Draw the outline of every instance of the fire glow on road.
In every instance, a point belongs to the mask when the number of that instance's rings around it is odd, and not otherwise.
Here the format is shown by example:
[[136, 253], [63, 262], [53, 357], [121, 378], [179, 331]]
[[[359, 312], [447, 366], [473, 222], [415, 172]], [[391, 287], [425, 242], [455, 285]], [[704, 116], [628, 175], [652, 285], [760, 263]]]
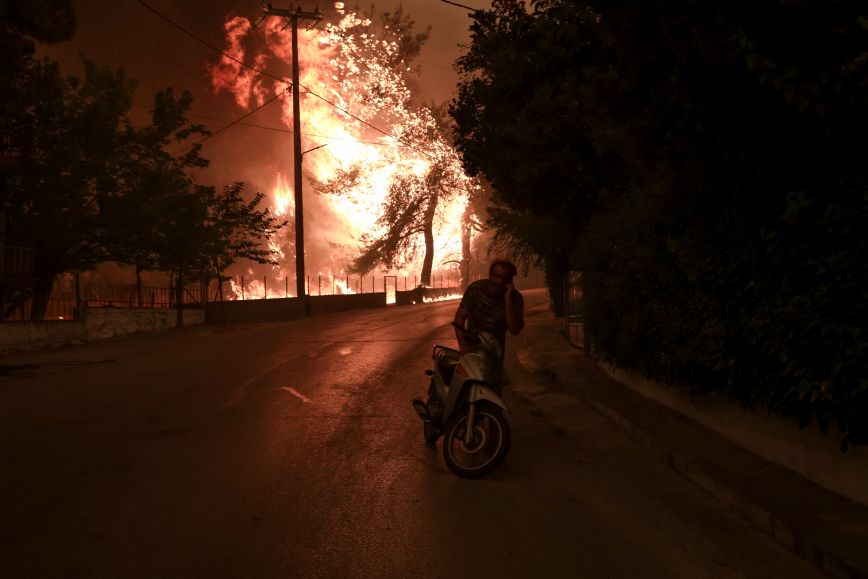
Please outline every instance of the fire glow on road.
[[312, 400], [299, 392], [295, 389], [291, 387], [282, 387], [282, 389], [290, 393], [305, 403], [309, 403], [313, 402]]

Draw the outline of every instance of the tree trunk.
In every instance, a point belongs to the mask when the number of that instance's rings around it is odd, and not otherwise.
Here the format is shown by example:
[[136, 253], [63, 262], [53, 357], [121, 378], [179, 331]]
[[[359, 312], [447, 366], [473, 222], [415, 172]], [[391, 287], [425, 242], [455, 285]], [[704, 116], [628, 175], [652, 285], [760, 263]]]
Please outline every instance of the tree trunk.
[[425, 212], [423, 228], [425, 248], [425, 252], [420, 282], [422, 286], [431, 287], [431, 276], [433, 267], [434, 251], [434, 244], [433, 223], [437, 205], [437, 195], [432, 195], [429, 205]]
[[471, 245], [472, 227], [472, 215], [470, 203], [468, 204], [462, 217], [461, 239], [462, 253], [459, 267], [460, 273], [460, 286], [462, 291], [466, 289], [470, 282]]

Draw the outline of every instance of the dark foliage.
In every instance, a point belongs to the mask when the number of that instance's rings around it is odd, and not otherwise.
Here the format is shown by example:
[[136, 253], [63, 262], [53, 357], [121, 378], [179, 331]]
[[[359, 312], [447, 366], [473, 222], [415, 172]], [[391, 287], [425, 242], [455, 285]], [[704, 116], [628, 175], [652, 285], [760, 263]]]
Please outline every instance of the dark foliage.
[[190, 124], [185, 117], [193, 100], [188, 92], [176, 97], [170, 88], [156, 94], [150, 124], [136, 127], [128, 117], [135, 86], [122, 72], [85, 61], [85, 79], [63, 76], [56, 62], [28, 60], [9, 82], [9, 98], [3, 103], [15, 111], [16, 122], [27, 128], [30, 140], [26, 159], [5, 176], [0, 194], [0, 215], [6, 219], [6, 243], [33, 248], [35, 262], [32, 319], [40, 320], [56, 277], [63, 272], [87, 270], [106, 260], [135, 265], [137, 274], [147, 270], [165, 270], [189, 279], [219, 276], [228, 265], [239, 258], [270, 264], [273, 252], [260, 246], [281, 225], [265, 210], [257, 209], [263, 197], [258, 195], [248, 202], [241, 197], [243, 186], [237, 183], [220, 191], [196, 183], [188, 171], [207, 166], [196, 145], [171, 153], [189, 138], [206, 134], [204, 127]]
[[476, 17], [472, 47], [460, 63], [465, 75], [452, 111], [458, 126], [457, 139], [469, 169], [486, 174], [516, 217], [526, 212], [569, 228], [577, 234], [543, 246], [514, 226], [509, 230], [539, 254], [553, 250], [584, 273], [587, 324], [598, 351], [607, 362], [701, 392], [720, 391], [747, 405], [765, 403], [774, 412], [826, 428], [834, 421], [844, 435], [843, 444], [868, 442], [868, 272], [866, 223], [868, 207], [868, 21], [863, 2], [692, 2], [688, 0], [593, 2], [584, 7], [574, 2], [546, 0], [531, 3], [531, 11], [504, 0]]

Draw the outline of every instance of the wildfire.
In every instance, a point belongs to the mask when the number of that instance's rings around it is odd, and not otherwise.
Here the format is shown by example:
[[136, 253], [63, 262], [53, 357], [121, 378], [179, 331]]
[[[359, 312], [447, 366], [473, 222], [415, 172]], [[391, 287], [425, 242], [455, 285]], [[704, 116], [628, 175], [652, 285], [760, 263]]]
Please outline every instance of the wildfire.
[[[309, 270], [340, 281], [347, 265], [359, 253], [363, 240], [383, 234], [385, 227], [378, 221], [391, 188], [400, 183], [422, 183], [435, 168], [444, 176], [434, 218], [434, 263], [461, 252], [461, 228], [470, 193], [478, 186], [464, 174], [457, 154], [445, 140], [430, 109], [413, 105], [406, 77], [408, 63], [400, 62], [400, 45], [386, 34], [374, 34], [371, 20], [357, 13], [339, 11], [339, 21], [323, 24], [320, 29], [298, 30], [303, 151], [326, 145], [304, 156], [305, 188], [306, 262]], [[246, 18], [236, 17], [225, 22], [227, 54], [263, 69], [273, 59], [291, 64], [291, 30], [278, 18], [265, 19], [261, 27], [254, 27]], [[273, 81], [226, 58], [209, 69], [214, 90], [232, 93], [236, 104], [244, 110], [264, 104], [269, 96], [285, 91], [289, 84]], [[294, 196], [291, 178], [278, 172], [272, 179], [271, 208], [279, 217], [294, 217]], [[294, 241], [289, 234], [272, 243], [282, 262], [273, 273], [278, 278], [294, 275]], [[420, 233], [397, 263], [403, 272], [422, 270], [422, 238]], [[292, 128], [291, 98], [282, 98], [281, 121]], [[285, 159], [291, 151], [291, 143], [280, 156]], [[344, 286], [341, 293], [352, 293], [352, 289]]]
[[434, 297], [423, 296], [423, 302], [426, 303], [446, 301], [461, 299], [463, 294], [459, 293], [454, 293], [446, 295]]
[[276, 182], [272, 189], [272, 207], [275, 214], [279, 217], [294, 217], [294, 192], [286, 177], [279, 172], [276, 177]]

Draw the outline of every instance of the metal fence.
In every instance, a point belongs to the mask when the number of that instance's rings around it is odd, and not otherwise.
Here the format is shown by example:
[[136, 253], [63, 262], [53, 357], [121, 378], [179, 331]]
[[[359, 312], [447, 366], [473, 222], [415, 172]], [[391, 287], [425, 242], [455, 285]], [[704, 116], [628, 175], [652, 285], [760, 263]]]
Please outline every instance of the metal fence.
[[[138, 286], [134, 284], [85, 284], [82, 289], [80, 298], [83, 307], [153, 308], [174, 308], [177, 302], [177, 289], [174, 285], [156, 287], [152, 286]], [[199, 283], [184, 286], [183, 293], [183, 304], [203, 304], [203, 289]]]
[[[177, 308], [177, 287], [172, 284], [160, 286], [139, 286], [135, 284], [83, 283], [79, 284], [73, 274], [68, 274], [56, 280], [43, 317], [44, 321], [64, 321], [75, 320], [81, 308]], [[267, 277], [257, 278], [240, 276], [221, 283], [213, 281], [206, 287], [200, 283], [185, 284], [182, 301], [185, 306], [223, 300], [227, 301], [294, 297], [294, 285], [286, 278], [277, 282], [269, 281]], [[417, 288], [419, 276], [359, 276], [342, 276], [318, 275], [308, 277], [306, 281], [307, 294], [312, 296], [386, 292], [389, 303], [394, 302], [395, 291]], [[32, 289], [27, 285], [20, 287], [0, 288], [0, 322], [30, 321], [33, 306]], [[15, 271], [32, 272], [32, 253], [12, 251], [5, 263]], [[459, 288], [461, 279], [451, 271], [433, 272], [431, 288]], [[25, 249], [5, 247], [14, 250]]]
[[16, 246], [2, 245], [2, 251], [0, 251], [0, 276], [15, 278], [28, 278], [32, 277], [34, 269], [34, 258], [33, 249], [29, 247], [20, 247]]
[[571, 344], [585, 350], [589, 354], [590, 350], [587, 337], [585, 333], [582, 276], [581, 272], [569, 272], [565, 278], [564, 291], [564, 303], [565, 333]]
[[[32, 299], [16, 292], [16, 290], [0, 289], [0, 321], [8, 322], [27, 321], [31, 319], [32, 305]], [[70, 321], [75, 319], [76, 302], [74, 298], [57, 298], [53, 297], [48, 300], [43, 319], [47, 321]]]
[[[136, 284], [111, 284], [105, 283], [76, 285], [73, 278], [62, 278], [55, 283], [43, 317], [43, 321], [67, 321], [76, 319], [76, 313], [81, 308], [174, 308], [177, 303], [177, 287], [172, 285], [162, 286], [136, 286]], [[30, 321], [33, 307], [32, 289], [26, 288], [0, 288], [0, 322]], [[204, 302], [202, 285], [198, 283], [183, 287], [183, 305], [201, 304]]]
[[[346, 275], [338, 276], [317, 274], [307, 277], [305, 282], [306, 294], [310, 296], [338, 295], [372, 293], [388, 293], [396, 291], [413, 289], [418, 286], [420, 277], [416, 275], [379, 275]], [[224, 281], [222, 289], [222, 299], [228, 301], [258, 299], [269, 299], [295, 297], [295, 282], [285, 278], [276, 282], [265, 277], [236, 276]], [[431, 273], [431, 288], [459, 288], [461, 282], [460, 277], [452, 271]], [[217, 282], [210, 284], [207, 295], [211, 301], [218, 301], [221, 293]]]

